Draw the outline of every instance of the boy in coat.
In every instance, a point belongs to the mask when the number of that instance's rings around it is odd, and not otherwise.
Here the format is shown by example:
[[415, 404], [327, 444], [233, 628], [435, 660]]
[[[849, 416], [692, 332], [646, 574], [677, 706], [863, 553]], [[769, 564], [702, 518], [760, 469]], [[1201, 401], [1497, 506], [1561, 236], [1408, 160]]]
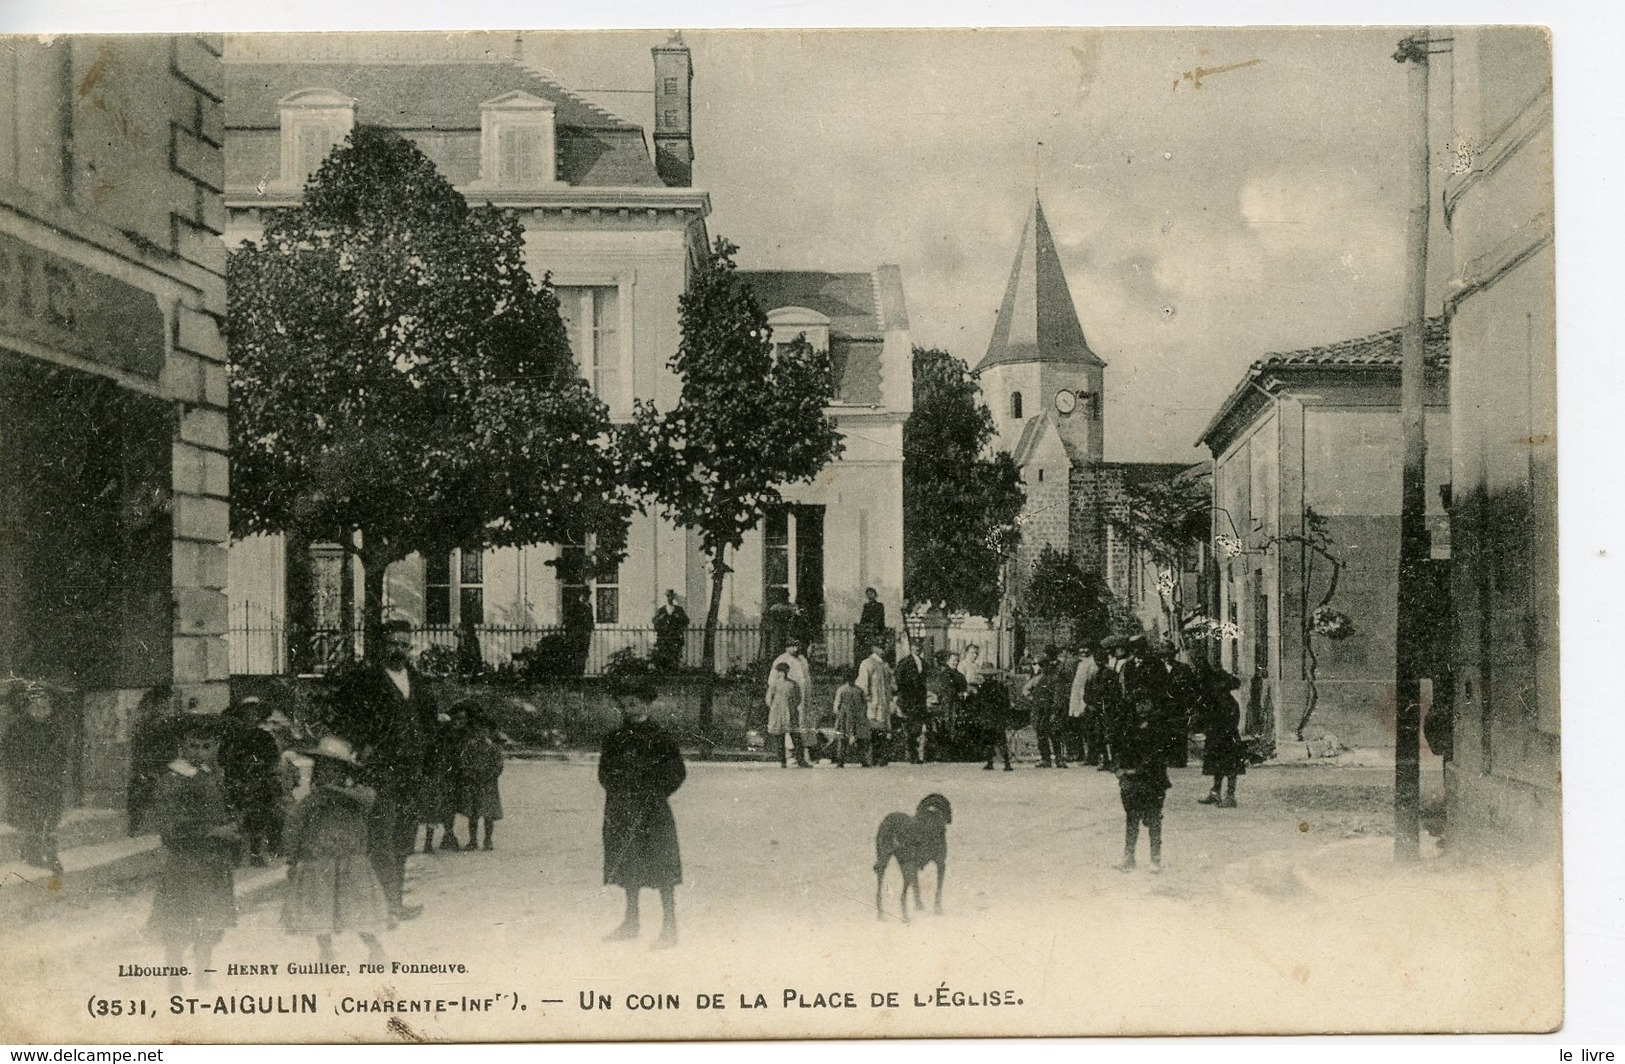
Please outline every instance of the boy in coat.
[[625, 891], [625, 914], [622, 924], [606, 938], [611, 941], [636, 939], [640, 928], [639, 893], [644, 887], [658, 890], [662, 904], [662, 928], [653, 948], [667, 948], [676, 945], [675, 887], [683, 880], [676, 824], [668, 800], [686, 779], [686, 768], [676, 742], [649, 717], [659, 693], [651, 678], [617, 680], [613, 694], [622, 713], [622, 724], [605, 738], [598, 767], [598, 780], [606, 792], [602, 836], [604, 848], [604, 884], [619, 886]]
[[226, 929], [236, 925], [233, 870], [237, 862], [239, 831], [227, 805], [217, 764], [220, 731], [218, 718], [193, 714], [182, 722], [178, 756], [158, 781], [153, 802], [153, 822], [162, 839], [165, 856], [147, 926], [164, 944], [167, 965], [179, 967], [188, 948], [193, 949], [200, 986], [207, 986], [212, 956]]

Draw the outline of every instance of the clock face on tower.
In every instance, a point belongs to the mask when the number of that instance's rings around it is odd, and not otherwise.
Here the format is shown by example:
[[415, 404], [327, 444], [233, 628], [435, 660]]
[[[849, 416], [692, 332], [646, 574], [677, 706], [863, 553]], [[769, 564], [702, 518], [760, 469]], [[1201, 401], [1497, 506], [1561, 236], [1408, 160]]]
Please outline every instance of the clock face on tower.
[[1074, 411], [1077, 405], [1077, 395], [1069, 389], [1061, 389], [1055, 393], [1055, 405], [1058, 412], [1063, 415], [1069, 415]]

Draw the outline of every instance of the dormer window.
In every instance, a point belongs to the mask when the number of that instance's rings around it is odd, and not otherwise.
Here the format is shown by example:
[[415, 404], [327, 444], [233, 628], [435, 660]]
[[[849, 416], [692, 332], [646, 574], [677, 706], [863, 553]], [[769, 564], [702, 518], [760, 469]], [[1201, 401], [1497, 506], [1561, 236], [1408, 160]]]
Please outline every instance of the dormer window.
[[829, 347], [829, 317], [804, 307], [793, 306], [779, 308], [769, 311], [767, 317], [772, 335], [772, 341], [776, 348], [788, 347], [798, 335], [805, 335], [808, 342], [816, 351], [827, 351]]
[[316, 172], [335, 147], [344, 141], [354, 127], [355, 103], [353, 99], [333, 90], [307, 89], [287, 95], [279, 103], [281, 130], [281, 178], [284, 183], [301, 186]]
[[481, 184], [488, 187], [508, 189], [530, 189], [555, 182], [555, 104], [521, 91], [515, 91], [481, 104], [482, 153]]

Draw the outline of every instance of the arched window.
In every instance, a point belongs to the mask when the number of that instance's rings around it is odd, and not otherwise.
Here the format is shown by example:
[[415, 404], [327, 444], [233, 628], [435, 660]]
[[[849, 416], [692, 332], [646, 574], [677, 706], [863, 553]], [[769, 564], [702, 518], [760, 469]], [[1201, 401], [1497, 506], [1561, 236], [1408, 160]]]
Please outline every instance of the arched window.
[[1023, 410], [1022, 397], [1020, 392], [1012, 392], [1010, 399], [1010, 415], [1011, 419], [1019, 420], [1023, 418]]

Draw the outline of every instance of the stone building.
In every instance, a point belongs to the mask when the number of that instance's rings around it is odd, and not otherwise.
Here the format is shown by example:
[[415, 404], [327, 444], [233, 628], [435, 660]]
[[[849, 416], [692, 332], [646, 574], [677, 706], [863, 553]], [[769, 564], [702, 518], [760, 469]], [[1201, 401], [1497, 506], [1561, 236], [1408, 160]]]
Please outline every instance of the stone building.
[[1537, 27], [1472, 27], [1453, 30], [1450, 91], [1442, 94], [1451, 130], [1473, 148], [1469, 164], [1444, 180], [1443, 197], [1453, 275], [1445, 300], [1450, 322], [1452, 450], [1451, 454], [1455, 712], [1454, 765], [1448, 781], [1451, 833], [1476, 848], [1529, 847], [1552, 851], [1560, 839], [1560, 758], [1555, 320], [1551, 48], [1546, 32]]
[[10, 39], [0, 51], [0, 294], [0, 674], [54, 679], [74, 691], [79, 795], [91, 800], [123, 795], [131, 726], [138, 705], [217, 712], [227, 704], [226, 567], [228, 529], [227, 380], [221, 318], [225, 310], [221, 40], [212, 36]]
[[[1244, 678], [1256, 678], [1248, 725], [1284, 741], [1297, 735], [1313, 667], [1320, 697], [1306, 739], [1328, 734], [1351, 746], [1393, 746], [1397, 579], [1402, 443], [1399, 420], [1400, 332], [1395, 330], [1302, 350], [1270, 354], [1253, 363], [1200, 437], [1213, 456], [1213, 562], [1216, 566], [1218, 620], [1235, 626], [1235, 634], [1220, 641], [1220, 665]], [[1426, 334], [1427, 513], [1436, 564], [1449, 559], [1451, 539], [1441, 490], [1450, 480], [1450, 339], [1443, 319], [1432, 319]], [[1331, 554], [1342, 567], [1330, 606], [1352, 620], [1354, 634], [1337, 640], [1307, 633], [1310, 616], [1331, 585], [1333, 564], [1310, 547], [1316, 519], [1323, 520]]]

